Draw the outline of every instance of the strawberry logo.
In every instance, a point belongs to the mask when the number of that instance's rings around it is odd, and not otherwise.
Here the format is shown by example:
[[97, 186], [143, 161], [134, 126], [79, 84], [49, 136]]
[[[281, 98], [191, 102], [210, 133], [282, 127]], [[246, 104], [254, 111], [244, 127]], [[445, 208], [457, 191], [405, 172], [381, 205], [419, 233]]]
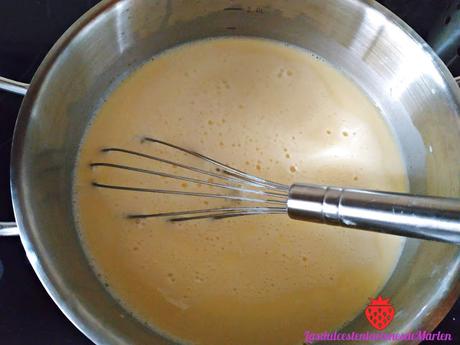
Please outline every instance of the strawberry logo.
[[392, 322], [394, 315], [395, 311], [392, 305], [391, 306], [390, 298], [384, 299], [380, 296], [376, 299], [370, 299], [370, 304], [366, 307], [365, 311], [365, 315], [367, 319], [372, 326], [378, 330], [383, 330]]

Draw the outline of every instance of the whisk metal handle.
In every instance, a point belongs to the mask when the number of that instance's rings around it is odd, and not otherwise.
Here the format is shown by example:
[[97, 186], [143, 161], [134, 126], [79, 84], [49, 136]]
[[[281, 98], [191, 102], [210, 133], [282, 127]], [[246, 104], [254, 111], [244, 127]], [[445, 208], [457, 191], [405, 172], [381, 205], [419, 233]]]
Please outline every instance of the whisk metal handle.
[[302, 184], [295, 184], [290, 187], [287, 206], [288, 215], [293, 219], [318, 222], [403, 236], [452, 243], [460, 245], [460, 200], [456, 199], [421, 196], [397, 193], [378, 192], [374, 191]]

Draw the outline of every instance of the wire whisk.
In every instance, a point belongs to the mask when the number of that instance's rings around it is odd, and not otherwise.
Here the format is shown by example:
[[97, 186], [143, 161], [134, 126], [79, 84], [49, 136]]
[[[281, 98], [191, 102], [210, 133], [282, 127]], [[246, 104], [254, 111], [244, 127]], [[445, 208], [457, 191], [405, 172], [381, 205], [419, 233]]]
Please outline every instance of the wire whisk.
[[227, 207], [222, 207], [141, 214], [127, 214], [130, 219], [149, 218], [164, 218], [173, 222], [212, 219], [216, 220], [234, 217], [253, 216], [260, 216], [272, 214], [287, 214], [291, 219], [323, 223], [410, 237], [460, 244], [460, 199], [355, 189], [299, 183], [286, 185], [243, 172], [207, 156], [162, 140], [150, 137], [143, 137], [140, 145], [153, 144], [164, 146], [171, 150], [180, 152], [201, 162], [205, 162], [210, 168], [204, 169], [191, 164], [186, 164], [143, 152], [116, 147], [108, 147], [101, 150], [103, 154], [117, 153], [167, 165], [202, 177], [194, 177], [128, 165], [104, 162], [94, 162], [90, 164], [91, 168], [108, 168], [155, 176], [214, 188], [209, 192], [187, 191], [180, 189], [164, 189], [103, 183], [96, 181], [92, 181], [93, 187], [133, 192], [174, 195], [178, 197], [188, 197], [218, 199], [233, 203]]

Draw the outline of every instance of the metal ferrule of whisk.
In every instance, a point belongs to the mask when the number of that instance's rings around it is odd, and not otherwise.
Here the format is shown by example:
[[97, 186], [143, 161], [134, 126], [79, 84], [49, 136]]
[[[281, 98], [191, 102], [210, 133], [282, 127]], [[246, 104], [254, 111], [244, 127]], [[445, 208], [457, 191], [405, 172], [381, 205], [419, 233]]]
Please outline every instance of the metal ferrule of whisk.
[[[155, 138], [143, 137], [140, 144], [154, 144], [168, 147], [207, 162], [214, 169], [203, 169], [142, 152], [115, 147], [103, 148], [101, 152], [107, 154], [113, 152], [139, 157], [179, 168], [187, 172], [198, 174], [204, 178], [193, 178], [186, 175], [179, 175], [108, 162], [96, 162], [89, 165], [93, 168], [106, 168], [127, 170], [131, 172], [158, 176], [212, 187], [224, 192], [190, 192], [182, 190], [174, 190], [109, 184], [93, 181], [94, 187], [123, 191], [175, 195], [179, 197], [187, 197], [210, 198], [236, 202], [238, 205], [207, 209], [185, 210], [174, 210], [170, 212], [142, 214], [128, 214], [127, 218], [165, 218], [172, 222], [206, 219], [217, 220], [227, 218], [249, 216], [259, 216], [271, 214], [287, 214], [291, 219], [322, 223], [428, 240], [432, 240], [460, 245], [460, 199], [385, 192], [296, 183], [290, 186], [267, 180], [238, 170], [194, 151]], [[221, 182], [209, 182], [209, 177], [215, 178]]]
[[318, 222], [403, 236], [431, 240], [460, 244], [460, 200], [456, 199], [421, 196], [416, 196], [408, 194], [381, 192], [365, 190], [303, 184], [293, 184], [289, 190], [287, 205], [287, 213], [293, 219]]

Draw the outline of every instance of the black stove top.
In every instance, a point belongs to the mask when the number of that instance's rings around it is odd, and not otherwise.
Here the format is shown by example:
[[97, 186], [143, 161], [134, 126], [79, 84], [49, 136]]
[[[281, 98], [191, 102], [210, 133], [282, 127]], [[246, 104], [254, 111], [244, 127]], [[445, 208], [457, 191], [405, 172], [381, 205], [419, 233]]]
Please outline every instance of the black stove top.
[[[0, 344], [17, 345], [25, 345], [46, 344], [75, 345], [92, 344], [89, 340], [74, 327], [59, 310], [43, 288], [28, 262], [19, 238], [0, 238]], [[82, 14], [98, 2], [97, 0], [0, 0], [0, 75], [28, 83], [35, 71], [50, 48], [66, 29]], [[449, 11], [456, 8], [460, 9], [460, 0], [381, 0], [382, 3], [391, 9], [407, 22], [423, 37], [429, 40], [432, 26], [439, 26], [439, 21], [451, 22]], [[13, 127], [23, 97], [5, 93], [0, 91], [0, 221], [13, 220], [9, 188], [9, 162]], [[454, 344], [460, 344], [460, 299], [436, 330], [454, 334]], [[459, 73], [459, 59], [449, 57], [448, 66], [453, 73]], [[445, 18], [438, 19], [444, 14]]]

